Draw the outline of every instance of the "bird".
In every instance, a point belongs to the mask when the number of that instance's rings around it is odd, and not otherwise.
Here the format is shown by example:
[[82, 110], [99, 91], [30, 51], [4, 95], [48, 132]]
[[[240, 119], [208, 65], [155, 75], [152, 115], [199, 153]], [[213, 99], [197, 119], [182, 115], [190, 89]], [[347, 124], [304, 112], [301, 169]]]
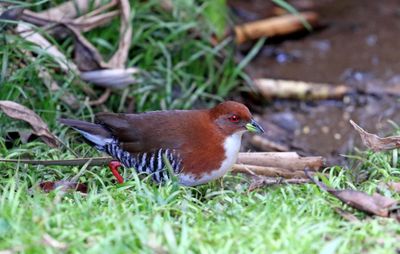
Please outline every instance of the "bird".
[[162, 184], [175, 176], [180, 184], [186, 186], [195, 186], [207, 183], [223, 176], [232, 166], [236, 161], [241, 144], [242, 135], [246, 132], [263, 133], [263, 128], [254, 119], [248, 108], [244, 104], [233, 101], [225, 101], [210, 109], [176, 110], [154, 111], [136, 114], [114, 113], [103, 112], [96, 114], [94, 123], [72, 119], [60, 119], [61, 123], [75, 129], [95, 148], [112, 156], [115, 160], [110, 162], [109, 167], [119, 183], [123, 183], [124, 179], [118, 172], [118, 167], [134, 168], [136, 173], [147, 175], [155, 182]]

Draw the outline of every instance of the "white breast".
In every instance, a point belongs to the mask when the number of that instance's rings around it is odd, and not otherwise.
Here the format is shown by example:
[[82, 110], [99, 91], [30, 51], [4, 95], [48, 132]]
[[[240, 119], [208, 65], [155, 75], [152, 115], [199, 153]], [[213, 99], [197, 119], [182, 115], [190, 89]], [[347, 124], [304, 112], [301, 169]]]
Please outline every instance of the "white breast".
[[200, 179], [196, 179], [190, 175], [180, 175], [179, 177], [181, 185], [191, 186], [203, 184], [215, 179], [219, 178], [225, 174], [232, 166], [236, 162], [241, 143], [242, 136], [245, 131], [240, 131], [242, 132], [237, 132], [227, 138], [224, 143], [225, 156], [225, 160], [221, 164], [220, 168], [213, 170], [208, 174], [204, 174]]

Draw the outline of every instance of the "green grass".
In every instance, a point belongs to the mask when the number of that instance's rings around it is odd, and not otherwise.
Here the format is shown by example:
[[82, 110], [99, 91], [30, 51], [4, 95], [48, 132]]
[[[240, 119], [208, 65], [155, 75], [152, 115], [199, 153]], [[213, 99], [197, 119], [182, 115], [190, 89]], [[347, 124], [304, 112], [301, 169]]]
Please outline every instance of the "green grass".
[[[75, 192], [63, 196], [58, 192], [47, 194], [31, 188], [43, 180], [69, 179], [79, 171], [80, 167], [63, 167], [57, 166], [47, 167], [5, 164], [1, 165], [0, 192], [0, 249], [7, 249], [18, 246], [26, 253], [58, 253], [60, 251], [42, 243], [43, 234], [47, 234], [68, 245], [67, 253], [152, 253], [159, 249], [175, 253], [359, 253], [392, 253], [398, 247], [397, 236], [400, 232], [397, 222], [390, 219], [376, 218], [368, 218], [363, 214], [344, 206], [338, 201], [313, 185], [271, 187], [248, 193], [248, 180], [243, 176], [227, 175], [223, 180], [194, 188], [182, 187], [170, 182], [165, 186], [158, 186], [134, 177], [124, 185], [115, 185], [109, 172], [105, 167], [91, 167], [79, 179], [88, 184], [90, 190], [87, 197]], [[378, 182], [397, 179], [395, 177], [376, 176], [360, 184], [353, 182], [349, 173], [334, 167], [330, 171], [329, 184], [335, 187], [348, 187], [355, 184], [358, 189], [374, 192]], [[43, 158], [71, 157], [67, 152], [61, 153], [56, 150], [50, 150], [39, 142], [24, 146], [36, 157]], [[362, 220], [358, 222], [348, 222], [335, 213], [334, 207], [341, 207], [356, 214]], [[384, 168], [388, 158], [388, 154], [381, 154], [375, 165], [379, 168]], [[26, 152], [23, 148], [10, 151], [2, 148], [2, 158], [14, 151], [13, 157]], [[362, 167], [364, 171], [377, 156], [370, 153], [367, 163]], [[85, 145], [81, 145], [77, 150], [90, 149]], [[399, 199], [399, 194], [385, 193]], [[394, 174], [400, 171], [392, 169]]]
[[[33, 166], [2, 163], [0, 167], [0, 250], [15, 249], [26, 253], [250, 253], [395, 253], [398, 244], [399, 226], [395, 220], [369, 217], [342, 204], [334, 198], [313, 185], [268, 187], [248, 193], [249, 180], [245, 176], [228, 174], [223, 180], [192, 188], [178, 186], [174, 183], [158, 186], [134, 177], [122, 185], [116, 185], [107, 167], [90, 167], [78, 179], [89, 186], [89, 194], [70, 193], [62, 196], [60, 192], [43, 193], [35, 188], [39, 182], [71, 179], [80, 172], [81, 167]], [[230, 95], [234, 89], [242, 89], [243, 85], [239, 77], [246, 78], [242, 71], [263, 41], [238, 65], [233, 60], [234, 49], [228, 40], [215, 47], [211, 46], [208, 39], [214, 28], [209, 23], [217, 19], [210, 11], [220, 8], [221, 1], [213, 8], [206, 2], [179, 1], [178, 7], [171, 13], [161, 10], [156, 1], [132, 1], [133, 40], [128, 66], [136, 66], [146, 70], [139, 83], [114, 93], [104, 106], [111, 111], [123, 112], [132, 98], [136, 112], [169, 108], [187, 108], [212, 105]], [[83, 143], [78, 134], [58, 124], [56, 119], [62, 116], [91, 120], [94, 113], [106, 108], [89, 106], [82, 88], [89, 86], [70, 73], [64, 74], [53, 71], [57, 64], [46, 53], [9, 32], [0, 34], [0, 100], [13, 100], [33, 109], [48, 123], [51, 129], [76, 155], [65, 147], [51, 148], [39, 141], [21, 144], [16, 141], [13, 146], [7, 147], [4, 137], [7, 132], [30, 128], [25, 124], [0, 114], [0, 158], [62, 159], [100, 155], [94, 149]], [[337, 167], [327, 169], [329, 185], [338, 188], [354, 188], [371, 193], [375, 192], [379, 183], [400, 180], [399, 164], [394, 153], [365, 153], [358, 153], [350, 170]], [[115, 49], [118, 20], [109, 26], [87, 33], [88, 38], [107, 59]], [[81, 103], [78, 108], [72, 109], [61, 101], [62, 91], [53, 94], [38, 76], [38, 66], [45, 67], [64, 90], [75, 95]], [[333, 210], [338, 207], [350, 211], [359, 218], [360, 222], [347, 222]], [[42, 242], [45, 233], [68, 245], [63, 251]], [[68, 57], [72, 56], [72, 39], [60, 43], [59, 47]], [[27, 58], [24, 50], [30, 50], [36, 57], [35, 62]], [[399, 194], [386, 190], [384, 194], [399, 199]], [[39, 11], [50, 4], [32, 7]], [[98, 97], [103, 91], [92, 87]]]

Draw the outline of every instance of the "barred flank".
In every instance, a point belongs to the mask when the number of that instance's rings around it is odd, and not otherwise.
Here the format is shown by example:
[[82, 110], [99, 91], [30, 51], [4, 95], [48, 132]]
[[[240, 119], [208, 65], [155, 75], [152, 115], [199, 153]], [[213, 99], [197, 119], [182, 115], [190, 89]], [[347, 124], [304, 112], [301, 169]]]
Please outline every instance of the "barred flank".
[[161, 183], [166, 181], [170, 178], [168, 170], [166, 168], [166, 164], [163, 158], [164, 154], [170, 163], [174, 174], [179, 174], [181, 167], [181, 160], [178, 154], [174, 150], [166, 149], [160, 149], [154, 152], [150, 153], [144, 153], [136, 155], [132, 155], [128, 152], [123, 150], [119, 145], [118, 142], [113, 142], [105, 145], [102, 150], [120, 161], [125, 167], [130, 168], [135, 168], [138, 174], [143, 173], [149, 175], [151, 175], [153, 180], [157, 183]]

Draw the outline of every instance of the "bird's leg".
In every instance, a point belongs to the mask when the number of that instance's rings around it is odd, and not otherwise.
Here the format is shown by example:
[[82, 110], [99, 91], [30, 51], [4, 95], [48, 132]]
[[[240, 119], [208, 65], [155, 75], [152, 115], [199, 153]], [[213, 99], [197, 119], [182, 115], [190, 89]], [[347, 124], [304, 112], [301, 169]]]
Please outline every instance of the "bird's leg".
[[113, 174], [116, 178], [118, 182], [118, 183], [122, 183], [124, 182], [123, 177], [119, 174], [118, 169], [121, 165], [122, 164], [118, 161], [110, 161], [109, 163], [109, 167]]

